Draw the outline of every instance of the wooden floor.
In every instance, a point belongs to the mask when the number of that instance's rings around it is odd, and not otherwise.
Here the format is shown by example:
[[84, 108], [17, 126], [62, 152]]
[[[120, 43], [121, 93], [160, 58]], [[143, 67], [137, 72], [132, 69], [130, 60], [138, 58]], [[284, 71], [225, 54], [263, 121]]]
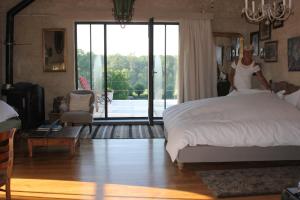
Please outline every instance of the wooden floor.
[[[24, 199], [33, 200], [38, 199], [45, 200], [54, 199], [75, 200], [79, 199], [132, 200], [148, 200], [152, 199], [161, 200], [194, 200], [196, 199], [201, 200], [214, 199], [212, 195], [200, 179], [195, 173], [200, 170], [232, 168], [251, 167], [270, 165], [283, 165], [279, 163], [267, 163], [211, 164], [186, 165], [183, 171], [179, 171], [176, 167], [170, 160], [166, 152], [163, 139], [156, 139], [150, 140], [146, 139], [130, 140], [122, 139], [120, 140], [85, 140], [81, 141], [81, 145], [75, 157], [71, 158], [68, 153], [62, 149], [56, 149], [54, 150], [42, 148], [35, 152], [33, 158], [29, 158], [26, 150], [22, 147], [17, 147], [14, 168], [14, 173], [12, 181], [12, 191], [13, 199]], [[240, 198], [232, 198], [232, 200], [280, 200], [279, 194], [269, 196]]]

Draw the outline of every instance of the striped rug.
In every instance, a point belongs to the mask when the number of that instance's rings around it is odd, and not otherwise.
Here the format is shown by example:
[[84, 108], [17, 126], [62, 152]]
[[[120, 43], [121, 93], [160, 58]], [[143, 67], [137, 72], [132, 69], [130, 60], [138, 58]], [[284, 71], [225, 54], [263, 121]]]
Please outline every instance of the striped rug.
[[94, 126], [92, 127], [92, 131], [90, 134], [88, 126], [83, 126], [81, 130], [80, 135], [81, 138], [92, 139], [143, 139], [160, 138], [164, 138], [164, 130], [163, 125], [155, 125], [151, 126], [147, 125], [97, 125], [99, 126]]

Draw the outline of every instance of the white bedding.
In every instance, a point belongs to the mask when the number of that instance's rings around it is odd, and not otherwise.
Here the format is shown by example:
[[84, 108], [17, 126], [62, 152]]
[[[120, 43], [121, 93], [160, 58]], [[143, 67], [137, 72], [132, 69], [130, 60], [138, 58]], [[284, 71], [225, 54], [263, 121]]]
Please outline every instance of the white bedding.
[[300, 145], [300, 111], [293, 106], [280, 99], [274, 94], [268, 91], [251, 91], [247, 92], [233, 92], [228, 96], [192, 101], [170, 107], [164, 112], [163, 116], [164, 124], [168, 134], [168, 140], [166, 148], [173, 162], [176, 158], [179, 150], [187, 146], [206, 145], [229, 147], [234, 147], [257, 146], [263, 147], [289, 145]]
[[10, 106], [5, 102], [1, 100], [0, 101], [0, 123], [5, 121], [9, 119], [14, 117], [18, 117], [19, 116], [17, 112]]

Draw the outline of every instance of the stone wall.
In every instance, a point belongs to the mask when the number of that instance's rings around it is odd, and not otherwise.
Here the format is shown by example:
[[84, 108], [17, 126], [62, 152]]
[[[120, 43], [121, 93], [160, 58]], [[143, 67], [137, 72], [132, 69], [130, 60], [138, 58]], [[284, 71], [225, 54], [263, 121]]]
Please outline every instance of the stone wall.
[[[111, 0], [37, 0], [16, 16], [15, 25], [15, 39], [16, 43], [22, 43], [27, 45], [16, 45], [14, 51], [14, 82], [27, 81], [39, 84], [45, 88], [46, 102], [46, 112], [51, 111], [53, 97], [57, 96], [64, 95], [75, 88], [74, 37], [74, 23], [77, 21], [113, 21], [111, 10], [113, 6]], [[237, 32], [242, 33], [245, 37], [247, 42], [249, 42], [249, 32], [256, 30], [257, 26], [249, 25], [241, 16], [241, 10], [243, 6], [243, 1], [239, 0], [215, 0], [214, 8], [210, 8], [210, 0], [141, 0], [136, 1], [134, 19], [136, 21], [147, 21], [150, 17], [154, 17], [158, 21], [178, 21], [179, 18], [191, 18], [198, 15], [203, 11], [214, 14], [213, 27], [214, 31], [221, 32]], [[42, 47], [42, 28], [66, 28], [67, 50], [67, 72], [53, 73], [43, 72]], [[2, 43], [4, 40], [4, 21], [7, 10], [21, 0], [2, 0], [0, 4], [0, 28]], [[1, 72], [0, 81], [4, 82], [4, 54], [3, 45], [1, 45], [2, 57], [0, 72]]]
[[[278, 62], [272, 63], [266, 63], [262, 61], [264, 71], [268, 79], [272, 79], [275, 81], [287, 81], [296, 84], [300, 85], [300, 72], [288, 72], [288, 61], [287, 42], [289, 38], [300, 36], [300, 11], [299, 13], [300, 7], [300, 1], [293, 1], [295, 10], [294, 14], [286, 21], [285, 20], [283, 28], [272, 29], [271, 37], [271, 41], [278, 41]], [[264, 41], [259, 44], [264, 47]]]

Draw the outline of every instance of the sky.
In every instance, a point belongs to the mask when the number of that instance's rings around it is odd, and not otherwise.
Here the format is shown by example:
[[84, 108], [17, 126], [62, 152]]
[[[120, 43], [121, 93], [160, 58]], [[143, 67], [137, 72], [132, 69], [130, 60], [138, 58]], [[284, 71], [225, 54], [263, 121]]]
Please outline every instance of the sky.
[[[134, 55], [139, 56], [144, 55], [148, 55], [148, 25], [126, 25], [124, 29], [119, 25], [107, 25], [107, 51], [108, 55], [114, 54], [129, 55]], [[90, 35], [92, 34], [91, 42], [92, 46], [92, 50], [95, 54], [104, 55], [104, 25], [100, 24], [93, 24], [91, 30], [91, 34], [90, 33], [90, 25], [82, 24], [77, 26], [77, 48], [85, 51], [86, 52], [90, 52]], [[178, 34], [178, 25], [167, 25], [167, 55], [178, 55], [178, 45], [179, 41]], [[164, 55], [164, 33], [165, 35], [164, 25], [154, 25], [154, 55]]]

